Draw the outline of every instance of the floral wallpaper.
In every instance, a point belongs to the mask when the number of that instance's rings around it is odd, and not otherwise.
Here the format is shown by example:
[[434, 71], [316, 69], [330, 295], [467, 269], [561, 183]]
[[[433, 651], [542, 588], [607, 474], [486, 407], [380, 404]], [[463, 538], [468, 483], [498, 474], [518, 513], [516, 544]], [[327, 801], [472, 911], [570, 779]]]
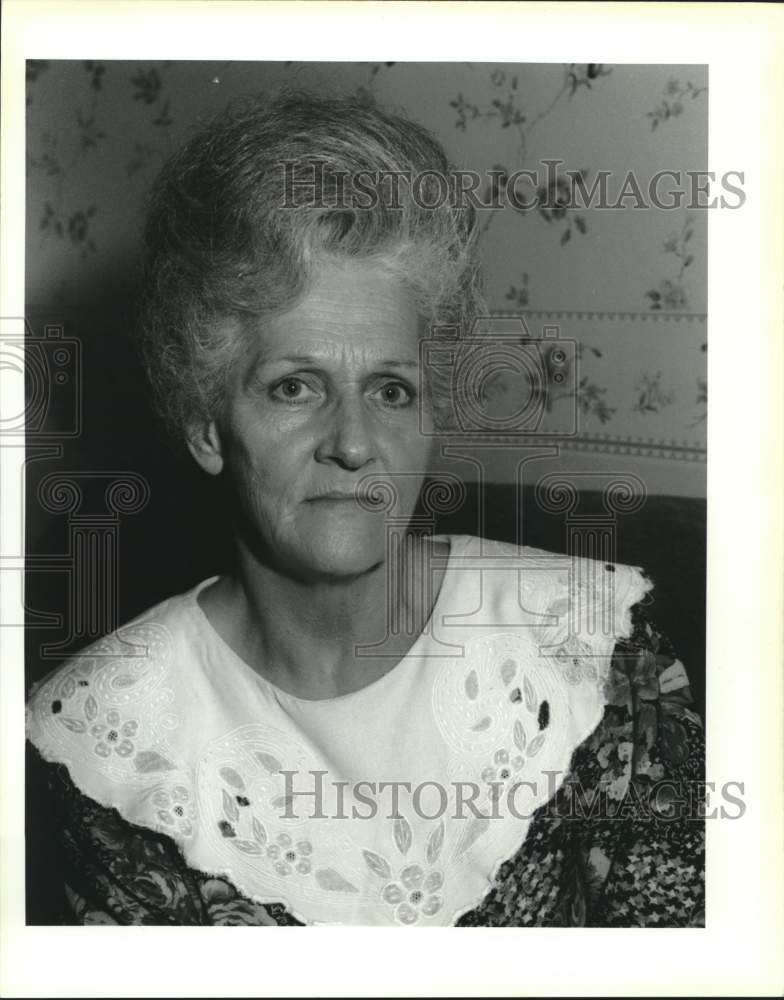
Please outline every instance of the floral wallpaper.
[[[634, 205], [635, 184], [644, 193], [656, 172], [707, 170], [707, 68], [698, 66], [425, 64], [383, 63], [86, 62], [30, 60], [27, 64], [27, 299], [30, 310], [85, 306], [106, 277], [130, 272], [137, 251], [140, 214], [145, 192], [157, 169], [202, 114], [221, 108], [230, 98], [247, 93], [275, 93], [284, 88], [353, 95], [406, 113], [437, 133], [457, 167], [481, 173], [481, 224], [486, 293], [492, 313], [522, 313], [532, 334], [553, 323], [577, 344], [568, 379], [548, 382], [548, 418], [555, 422], [564, 398], [580, 415], [579, 448], [640, 445], [637, 453], [705, 461], [707, 212], [688, 205], [667, 209]], [[585, 203], [584, 193], [605, 174], [614, 200], [623, 191], [629, 196], [620, 208]], [[530, 198], [520, 199], [517, 178], [524, 170]], [[546, 163], [557, 160], [561, 168], [549, 173]]]

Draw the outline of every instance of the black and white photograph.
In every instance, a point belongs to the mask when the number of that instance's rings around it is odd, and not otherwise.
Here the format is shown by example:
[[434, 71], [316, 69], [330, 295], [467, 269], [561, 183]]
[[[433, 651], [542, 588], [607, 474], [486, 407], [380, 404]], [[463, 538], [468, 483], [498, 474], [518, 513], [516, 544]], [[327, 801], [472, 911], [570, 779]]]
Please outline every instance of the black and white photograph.
[[[636, 930], [629, 964], [628, 995], [644, 995], [643, 979], [696, 958], [711, 931], [711, 881], [727, 871], [705, 843], [735, 840], [734, 864], [763, 876], [765, 858], [748, 859], [744, 824], [764, 793], [732, 741], [753, 742], [754, 716], [780, 705], [781, 674], [746, 681], [771, 692], [768, 704], [727, 704], [727, 669], [718, 662], [719, 573], [733, 572], [708, 541], [730, 487], [749, 499], [733, 549], [754, 529], [756, 444], [733, 456], [738, 482], [715, 486], [728, 440], [708, 433], [732, 413], [722, 370], [708, 405], [709, 358], [727, 349], [724, 321], [737, 325], [739, 305], [714, 317], [715, 235], [755, 211], [759, 180], [741, 150], [717, 157], [712, 115], [728, 84], [707, 56], [610, 59], [595, 33], [571, 36], [562, 61], [528, 43], [517, 60], [439, 46], [428, 56], [376, 58], [383, 19], [440, 22], [450, 9], [517, 30], [538, 4], [226, 4], [226, 18], [270, 28], [262, 53], [221, 45], [131, 47], [23, 53], [23, 185], [11, 210], [23, 226], [23, 298], [2, 301], [3, 478], [18, 512], [3, 511], [5, 671], [13, 671], [20, 931], [53, 935], [71, 926], [123, 950], [124, 934], [89, 927], [148, 927], [164, 960], [171, 927], [400, 928], [391, 947], [429, 949], [426, 928], [507, 928], [522, 936], [473, 939], [532, 958], [539, 929]], [[366, 25], [356, 8], [376, 8], [374, 44], [311, 47], [304, 59], [276, 25], [273, 7], [311, 37], [331, 6]], [[245, 931], [221, 936], [227, 948], [267, 954]], [[556, 940], [598, 956], [603, 938], [575, 936]], [[245, 969], [247, 990], [271, 996], [272, 982]], [[498, 969], [507, 991], [525, 989], [518, 969]], [[738, 354], [736, 377], [748, 396], [747, 355]], [[292, 930], [268, 949], [302, 949]], [[771, 807], [771, 836], [781, 816], [780, 794]], [[478, 969], [463, 987], [482, 995]], [[307, 952], [332, 946], [308, 935]], [[137, 4], [154, 16], [172, 5]], [[780, 851], [768, 876], [781, 879]], [[208, 934], [198, 948], [223, 947]]]

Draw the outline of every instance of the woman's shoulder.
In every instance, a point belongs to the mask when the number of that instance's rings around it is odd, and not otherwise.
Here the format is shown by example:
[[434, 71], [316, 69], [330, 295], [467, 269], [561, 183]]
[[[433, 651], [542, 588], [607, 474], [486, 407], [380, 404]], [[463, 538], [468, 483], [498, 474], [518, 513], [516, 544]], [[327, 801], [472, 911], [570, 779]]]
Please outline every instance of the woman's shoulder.
[[[73, 654], [43, 677], [32, 684], [28, 693], [28, 707], [34, 707], [45, 695], [46, 691], [54, 687], [70, 690], [89, 686], [89, 678], [100, 664], [125, 662], [131, 671], [137, 673], [142, 664], [149, 664], [166, 657], [175, 642], [192, 634], [188, 626], [196, 594], [211, 581], [207, 580], [187, 591], [162, 600]], [[73, 678], [73, 684], [65, 682], [67, 678]], [[121, 681], [115, 681], [115, 685], [123, 686]]]
[[66, 764], [75, 776], [92, 775], [96, 768], [114, 776], [132, 764], [137, 771], [162, 764], [156, 752], [140, 752], [139, 741], [147, 732], [148, 743], [154, 731], [161, 738], [174, 724], [178, 689], [183, 688], [181, 673], [187, 667], [188, 679], [198, 683], [199, 647], [197, 620], [194, 616], [195, 595], [206, 583], [160, 602], [73, 655], [32, 686], [26, 704], [26, 738], [45, 760]]
[[569, 553], [532, 546], [522, 542], [513, 542], [476, 535], [454, 534], [454, 535], [437, 536], [449, 541], [451, 554], [458, 558], [509, 558], [533, 565], [539, 564], [548, 565], [563, 572], [573, 568], [577, 564], [592, 565], [611, 573], [622, 568], [645, 576], [644, 568], [612, 560], [608, 561], [597, 557], [576, 553]]
[[469, 535], [445, 536], [450, 542], [450, 564], [454, 573], [480, 574], [482, 578], [482, 600], [521, 603], [532, 612], [549, 615], [553, 623], [557, 617], [561, 623], [593, 637], [596, 632], [596, 621], [611, 622], [611, 634], [617, 638], [629, 636], [632, 630], [631, 608], [647, 600], [654, 585], [643, 568], [629, 564], [543, 549], [527, 545]]
[[[160, 802], [153, 796], [156, 789], [161, 802], [180, 795], [187, 804], [192, 798], [190, 775], [193, 747], [199, 744], [203, 707], [212, 703], [215, 686], [206, 634], [200, 626], [196, 595], [209, 581], [159, 603], [65, 661], [34, 688], [26, 707], [26, 737], [43, 761], [66, 769], [70, 780], [80, 793], [102, 807], [115, 808], [125, 819], [140, 826], [169, 832]], [[187, 825], [185, 813], [180, 825]]]

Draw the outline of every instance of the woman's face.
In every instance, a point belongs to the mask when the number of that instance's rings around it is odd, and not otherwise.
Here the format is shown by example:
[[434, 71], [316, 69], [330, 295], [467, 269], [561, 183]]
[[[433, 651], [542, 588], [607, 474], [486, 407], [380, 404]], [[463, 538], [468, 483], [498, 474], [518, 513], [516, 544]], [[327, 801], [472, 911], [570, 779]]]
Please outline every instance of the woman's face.
[[268, 320], [252, 336], [252, 346], [232, 374], [225, 422], [209, 430], [213, 450], [193, 450], [202, 465], [213, 473], [225, 468], [231, 478], [245, 518], [251, 529], [253, 549], [278, 569], [301, 578], [347, 577], [366, 571], [385, 559], [385, 514], [366, 511], [355, 498], [355, 488], [368, 474], [389, 481], [397, 500], [386, 516], [408, 517], [414, 509], [432, 448], [431, 417], [428, 403], [420, 398], [419, 357], [420, 322], [411, 296], [397, 278], [378, 262], [329, 260], [318, 268], [310, 289], [293, 309]]

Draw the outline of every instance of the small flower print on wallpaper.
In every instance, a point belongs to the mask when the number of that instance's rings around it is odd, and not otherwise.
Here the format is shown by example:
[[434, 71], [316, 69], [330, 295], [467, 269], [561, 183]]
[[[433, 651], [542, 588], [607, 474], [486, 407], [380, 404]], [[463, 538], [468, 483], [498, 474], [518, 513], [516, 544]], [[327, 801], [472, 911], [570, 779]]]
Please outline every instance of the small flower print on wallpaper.
[[697, 87], [688, 80], [683, 84], [677, 79], [671, 77], [667, 83], [659, 103], [653, 110], [646, 113], [646, 117], [650, 119], [652, 130], [656, 129], [659, 125], [673, 118], [681, 117], [685, 110], [685, 101], [694, 100], [707, 91], [707, 87]]
[[[488, 76], [493, 91], [488, 101], [478, 104], [460, 92], [449, 104], [457, 116], [453, 126], [464, 133], [476, 121], [493, 123], [503, 130], [513, 130], [518, 139], [518, 152], [512, 167], [499, 163], [494, 165], [483, 194], [483, 202], [508, 207], [520, 215], [528, 214], [534, 206], [540, 217], [550, 224], [562, 224], [560, 242], [563, 247], [571, 239], [573, 231], [584, 234], [589, 230], [585, 216], [575, 210], [579, 203], [575, 188], [589, 175], [586, 169], [571, 170], [537, 185], [523, 177], [516, 178], [511, 200], [507, 188], [514, 171], [518, 171], [527, 162], [530, 137], [535, 127], [554, 112], [565, 96], [569, 100], [581, 84], [590, 89], [592, 80], [608, 75], [612, 71], [598, 64], [564, 66], [561, 83], [544, 107], [532, 111], [524, 106], [518, 74], [509, 74], [500, 68], [493, 69]], [[489, 211], [483, 225], [483, 234], [489, 228], [498, 213]]]
[[[104, 62], [82, 61], [83, 76], [80, 85], [74, 83], [73, 90], [76, 101], [71, 122], [61, 125], [56, 135], [50, 128], [41, 132], [37, 144], [33, 135], [28, 143], [27, 175], [39, 173], [54, 180], [53, 188], [42, 205], [39, 221], [39, 233], [66, 241], [83, 260], [100, 250], [94, 231], [94, 224], [100, 208], [95, 204], [75, 205], [69, 195], [69, 188], [84, 188], [82, 179], [88, 157], [109, 148], [114, 152], [118, 145], [130, 147], [126, 168], [129, 175], [161, 159], [167, 151], [158, 145], [111, 132], [111, 103], [104, 107], [105, 85], [118, 70], [108, 70]], [[156, 68], [140, 69], [127, 78], [131, 99], [151, 109], [150, 124], [156, 129], [165, 129], [173, 124], [170, 99], [165, 92], [165, 74], [170, 62]], [[26, 71], [28, 108], [34, 105], [36, 85], [44, 73], [51, 70], [50, 61], [27, 61]]]
[[689, 248], [689, 243], [694, 234], [693, 216], [687, 215], [680, 232], [671, 232], [663, 246], [663, 252], [672, 256], [677, 262], [677, 271], [669, 276], [661, 280], [656, 288], [650, 289], [645, 293], [651, 310], [689, 310], [689, 298], [686, 282], [686, 270], [694, 263], [694, 255]]
[[639, 394], [633, 410], [642, 414], [649, 413], [658, 413], [664, 407], [671, 405], [675, 399], [675, 393], [665, 390], [662, 385], [662, 372], [660, 371], [652, 375], [648, 373], [643, 374], [634, 388]]
[[[608, 166], [625, 177], [626, 162], [600, 160], [605, 145], [594, 140], [596, 129], [632, 149], [663, 150], [680, 128], [682, 149], [699, 154], [699, 143], [681, 127], [704, 119], [707, 89], [698, 67], [624, 67], [595, 63], [554, 65], [418, 64], [375, 62], [345, 64], [30, 60], [26, 63], [28, 136], [27, 149], [31, 299], [46, 305], [84, 301], [80, 293], [98, 262], [136, 252], [142, 201], [157, 170], [198, 118], [247, 93], [275, 95], [282, 88], [351, 94], [362, 102], [410, 115], [441, 138], [457, 166], [483, 170], [476, 197], [497, 209], [480, 212], [479, 225], [485, 272], [495, 282], [490, 309], [528, 312], [588, 307], [594, 319], [576, 339], [577, 367], [566, 384], [547, 381], [545, 407], [548, 411], [570, 398], [588, 433], [628, 434], [628, 415], [646, 424], [634, 432], [651, 439], [684, 435], [702, 438], [707, 402], [704, 355], [691, 341], [676, 364], [658, 346], [665, 322], [704, 312], [704, 217], [681, 213], [667, 236], [657, 212], [623, 213], [624, 220], [635, 219], [629, 237], [640, 254], [613, 250], [605, 212], [601, 219], [587, 193]], [[565, 157], [553, 175], [542, 170], [542, 161], [566, 149]], [[601, 316], [628, 316], [631, 326], [604, 328]], [[704, 328], [698, 322], [681, 325], [681, 333], [704, 339]], [[692, 168], [696, 161], [683, 154], [674, 164]], [[609, 330], [620, 339], [614, 348], [608, 339]]]

